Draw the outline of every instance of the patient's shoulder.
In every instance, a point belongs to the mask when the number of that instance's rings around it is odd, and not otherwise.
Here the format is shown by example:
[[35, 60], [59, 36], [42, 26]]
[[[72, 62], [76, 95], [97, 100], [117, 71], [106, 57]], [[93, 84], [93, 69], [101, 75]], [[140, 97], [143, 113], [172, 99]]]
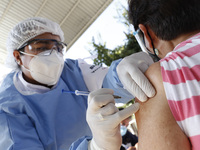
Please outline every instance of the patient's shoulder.
[[162, 86], [163, 82], [162, 84], [162, 78], [161, 71], [160, 62], [155, 62], [157, 63], [152, 64], [145, 73], [146, 77], [148, 78], [155, 88], [157, 90], [161, 89], [158, 87]]
[[147, 70], [145, 74], [150, 81], [152, 83], [156, 90], [156, 95], [152, 98], [150, 98], [147, 102], [143, 103], [141, 103], [140, 108], [140, 109], [136, 114], [136, 119], [138, 128], [139, 138], [139, 149], [142, 150], [150, 149], [157, 150], [161, 150], [159, 149], [166, 150], [188, 150], [190, 146], [190, 145], [187, 138], [178, 125], [175, 120], [170, 110], [166, 97], [163, 85], [160, 63], [158, 62], [150, 66], [148, 70]]

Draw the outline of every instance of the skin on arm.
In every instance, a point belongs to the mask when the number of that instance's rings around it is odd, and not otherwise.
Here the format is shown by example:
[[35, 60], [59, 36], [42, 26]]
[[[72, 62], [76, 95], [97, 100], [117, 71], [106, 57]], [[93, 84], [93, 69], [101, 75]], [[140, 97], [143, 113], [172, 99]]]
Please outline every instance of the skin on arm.
[[163, 85], [163, 81], [162, 80], [160, 63], [158, 62], [149, 67], [145, 74], [147, 77], [151, 82], [155, 88], [156, 90], [156, 95], [152, 98], [150, 98], [147, 102], [143, 103], [141, 103], [139, 111], [135, 114], [136, 116], [136, 120], [138, 128], [138, 135], [139, 141], [138, 146], [139, 144], [139, 150], [190, 150], [191, 148], [190, 142], [186, 136], [176, 122], [172, 114], [167, 101]]

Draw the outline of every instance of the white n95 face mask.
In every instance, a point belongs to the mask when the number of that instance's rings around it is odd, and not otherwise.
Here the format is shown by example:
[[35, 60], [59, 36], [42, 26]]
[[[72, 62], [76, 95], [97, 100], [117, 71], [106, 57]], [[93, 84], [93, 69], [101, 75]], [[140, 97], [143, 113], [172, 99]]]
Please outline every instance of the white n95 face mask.
[[[51, 54], [50, 55], [46, 55], [44, 54], [49, 52], [47, 51], [42, 52], [37, 55], [34, 55], [23, 52], [20, 52], [26, 55], [34, 56], [31, 60], [29, 64], [29, 69], [26, 68], [30, 73], [33, 79], [40, 83], [48, 85], [55, 85], [58, 81], [62, 72], [64, 64], [64, 62], [63, 55], [53, 50]], [[23, 67], [25, 68], [24, 65]]]

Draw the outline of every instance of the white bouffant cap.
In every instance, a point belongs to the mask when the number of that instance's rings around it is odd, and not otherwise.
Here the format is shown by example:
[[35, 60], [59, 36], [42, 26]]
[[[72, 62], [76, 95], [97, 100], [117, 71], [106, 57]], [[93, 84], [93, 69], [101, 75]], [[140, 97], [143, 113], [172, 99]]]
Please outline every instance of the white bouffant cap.
[[33, 18], [28, 18], [28, 19], [21, 22], [14, 27], [10, 32], [8, 36], [7, 43], [7, 58], [5, 63], [7, 67], [14, 69], [17, 69], [18, 67], [18, 66], [13, 55], [13, 51], [19, 48], [26, 42], [35, 37], [44, 33], [51, 33], [59, 36], [62, 42], [64, 41], [64, 34], [60, 27], [57, 23], [45, 18], [37, 17], [31, 17]]

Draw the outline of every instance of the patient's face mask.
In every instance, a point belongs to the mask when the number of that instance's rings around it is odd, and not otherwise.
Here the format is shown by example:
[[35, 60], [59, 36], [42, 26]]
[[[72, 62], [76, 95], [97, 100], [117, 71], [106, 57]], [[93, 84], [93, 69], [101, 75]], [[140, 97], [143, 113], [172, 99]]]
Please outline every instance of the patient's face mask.
[[121, 124], [120, 129], [121, 136], [124, 136], [125, 135], [127, 131], [127, 127], [122, 125]]
[[50, 86], [51, 85], [55, 85], [58, 81], [62, 72], [64, 64], [64, 62], [63, 55], [60, 53], [54, 50], [47, 50], [45, 51], [40, 53], [36, 55], [34, 55], [20, 51], [20, 53], [31, 56], [34, 56], [29, 63], [29, 69], [28, 69], [23, 66], [23, 67], [29, 71], [33, 79], [40, 83]]

